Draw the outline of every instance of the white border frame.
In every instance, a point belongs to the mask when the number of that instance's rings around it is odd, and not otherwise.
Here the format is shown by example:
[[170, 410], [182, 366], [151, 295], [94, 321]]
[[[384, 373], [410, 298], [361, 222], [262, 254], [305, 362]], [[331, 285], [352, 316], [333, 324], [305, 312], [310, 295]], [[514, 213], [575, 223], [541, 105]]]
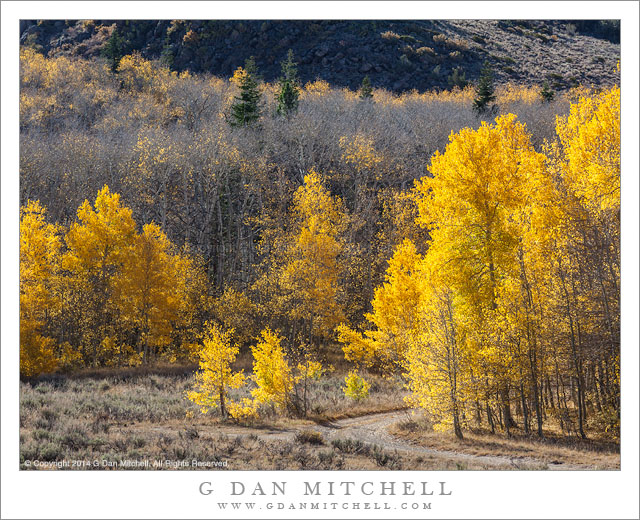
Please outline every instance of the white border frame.
[[[288, 481], [291, 491], [302, 481], [446, 481], [454, 495], [446, 497], [433, 497], [431, 511], [393, 511], [392, 517], [407, 518], [638, 518], [638, 171], [638, 2], [471, 2], [153, 2], [2, 2], [2, 134], [2, 207], [2, 294], [1, 358], [2, 362], [2, 437], [1, 442], [2, 518], [194, 518], [247, 517], [247, 510], [221, 512], [216, 506], [231, 480], [244, 481], [249, 489], [252, 482]], [[320, 19], [479, 19], [562, 19], [622, 19], [622, 258], [623, 272], [622, 303], [622, 471], [612, 472], [384, 472], [204, 472], [19, 472], [18, 435], [18, 212], [18, 119], [18, 19], [58, 19], [249, 19], [315, 18]], [[388, 518], [391, 513], [380, 510], [293, 511], [259, 509], [252, 514], [258, 518], [298, 518], [302, 514], [309, 518]], [[356, 497], [352, 501], [379, 501], [397, 505], [404, 498]], [[216, 492], [208, 497], [198, 494], [198, 487], [202, 481], [211, 481]], [[285, 500], [298, 499], [289, 493]]]

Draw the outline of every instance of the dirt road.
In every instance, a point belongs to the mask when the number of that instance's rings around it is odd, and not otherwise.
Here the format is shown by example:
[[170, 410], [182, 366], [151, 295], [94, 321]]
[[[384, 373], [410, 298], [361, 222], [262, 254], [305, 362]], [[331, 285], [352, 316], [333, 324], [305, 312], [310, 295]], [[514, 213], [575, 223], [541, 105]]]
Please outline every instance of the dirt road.
[[514, 469], [584, 470], [593, 468], [586, 465], [575, 465], [558, 462], [550, 463], [530, 457], [514, 457], [498, 455], [474, 455], [452, 451], [439, 450], [411, 443], [391, 435], [388, 430], [391, 425], [409, 417], [409, 412], [405, 410], [379, 413], [353, 418], [348, 418], [320, 424], [284, 429], [264, 429], [237, 427], [220, 427], [217, 432], [233, 436], [240, 436], [252, 434], [265, 441], [274, 440], [292, 441], [300, 430], [315, 431], [321, 434], [328, 443], [336, 439], [351, 439], [358, 440], [371, 445], [376, 445], [386, 451], [393, 452], [406, 452], [418, 455], [427, 455], [433, 458], [441, 458], [458, 462], [464, 467], [465, 463], [471, 462], [484, 465], [488, 468], [503, 469]]

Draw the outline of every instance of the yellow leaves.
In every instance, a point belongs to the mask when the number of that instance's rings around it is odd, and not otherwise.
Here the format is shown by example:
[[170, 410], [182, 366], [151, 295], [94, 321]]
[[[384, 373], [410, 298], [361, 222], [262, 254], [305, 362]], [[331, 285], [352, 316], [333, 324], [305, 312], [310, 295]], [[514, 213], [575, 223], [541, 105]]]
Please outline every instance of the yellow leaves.
[[379, 360], [379, 351], [381, 346], [375, 341], [370, 338], [366, 338], [361, 334], [342, 323], [336, 329], [338, 336], [338, 342], [343, 344], [343, 350], [346, 360], [358, 363], [362, 363], [370, 366], [376, 364]]
[[345, 379], [346, 386], [343, 387], [343, 391], [346, 396], [356, 401], [362, 400], [368, 397], [369, 395], [370, 384], [365, 380], [354, 370], [353, 370], [348, 373]]
[[513, 253], [520, 236], [519, 224], [537, 185], [544, 172], [544, 156], [533, 149], [523, 124], [518, 123], [513, 115], [498, 117], [494, 125], [483, 123], [477, 131], [467, 128], [452, 136], [444, 154], [435, 153], [429, 168], [434, 178], [424, 178], [416, 184], [420, 224], [431, 229], [432, 243], [427, 257], [433, 272], [457, 281], [458, 287], [470, 296], [481, 294], [490, 305], [497, 278], [506, 270], [512, 269], [515, 258]]
[[[143, 352], [137, 352], [131, 346], [118, 342], [114, 337], [106, 336], [100, 344], [96, 352], [96, 356], [102, 365], [114, 367], [117, 366], [128, 366], [133, 367], [141, 365], [143, 361]], [[72, 357], [66, 361], [73, 361]]]
[[329, 233], [332, 227], [340, 224], [341, 217], [340, 210], [340, 203], [332, 197], [328, 190], [324, 187], [322, 177], [313, 168], [304, 177], [303, 185], [298, 188], [294, 195], [294, 212], [300, 220], [307, 220], [315, 216], [319, 231]]
[[540, 103], [540, 94], [541, 88], [538, 86], [523, 86], [510, 83], [496, 88], [496, 101], [499, 106], [506, 105], [510, 103], [523, 102], [530, 105]]
[[304, 87], [304, 92], [313, 95], [319, 96], [323, 96], [330, 92], [331, 88], [327, 82], [323, 80], [317, 80], [313, 82], [308, 82]]
[[410, 336], [414, 333], [417, 317], [418, 307], [422, 292], [422, 279], [420, 273], [422, 258], [417, 252], [414, 244], [406, 239], [396, 250], [389, 262], [384, 284], [376, 289], [372, 303], [373, 313], [364, 316], [377, 328], [365, 331], [365, 337], [343, 324], [337, 328], [339, 342], [343, 343], [343, 349], [346, 359], [369, 365], [379, 365], [388, 369], [401, 364], [404, 360]]
[[60, 347], [60, 352], [58, 358], [58, 367], [63, 370], [68, 371], [74, 370], [80, 368], [83, 364], [83, 358], [82, 354], [73, 348], [68, 342], [64, 342]]
[[138, 53], [125, 56], [121, 59], [118, 68], [119, 75], [122, 79], [125, 88], [130, 91], [141, 91], [149, 89], [154, 78], [155, 72], [150, 61], [145, 59]]
[[261, 332], [262, 339], [252, 350], [254, 359], [253, 368], [253, 378], [257, 386], [252, 392], [252, 396], [259, 403], [267, 403], [272, 402], [285, 410], [290, 404], [290, 394], [293, 389], [293, 377], [284, 351], [281, 345], [282, 338], [268, 328]]
[[430, 231], [431, 241], [423, 259], [409, 241], [401, 245], [390, 262], [385, 285], [376, 290], [373, 316], [367, 317], [378, 325], [378, 331], [368, 331], [367, 335], [390, 345], [402, 345], [404, 350], [400, 350], [412, 395], [409, 401], [414, 405], [426, 408], [441, 428], [454, 428], [458, 435], [464, 421], [463, 406], [475, 390], [471, 375], [489, 368], [492, 375], [503, 381], [511, 376], [502, 366], [512, 361], [504, 341], [500, 315], [497, 311], [504, 285], [519, 274], [517, 253], [531, 223], [531, 212], [538, 209], [536, 199], [549, 200], [550, 183], [545, 176], [545, 157], [534, 150], [525, 127], [510, 114], [497, 118], [494, 124], [482, 123], [477, 130], [466, 128], [451, 136], [445, 152], [433, 155], [429, 169], [433, 177], [425, 177], [416, 183], [418, 222]]
[[566, 180], [569, 187], [575, 194], [592, 211], [619, 210], [620, 204], [620, 90], [618, 86], [599, 94], [589, 97], [581, 97], [577, 103], [571, 105], [570, 114], [564, 117], [557, 116], [557, 132], [562, 148]]
[[138, 134], [138, 139], [133, 149], [134, 155], [132, 170], [127, 177], [127, 181], [137, 192], [146, 193], [155, 183], [166, 183], [168, 177], [184, 159], [184, 153], [174, 146], [165, 144], [167, 137], [143, 130]]
[[180, 256], [171, 254], [171, 244], [159, 227], [152, 223], [144, 226], [141, 234], [137, 236], [129, 252], [129, 256], [116, 280], [116, 301], [122, 313], [122, 319], [143, 331], [145, 344], [157, 346], [169, 343], [171, 339], [172, 325], [177, 319], [186, 295], [185, 281], [180, 272]]
[[20, 230], [20, 372], [27, 377], [53, 371], [58, 364], [54, 350], [55, 341], [40, 334], [40, 330], [44, 324], [46, 317], [56, 313], [60, 306], [57, 289], [60, 265], [60, 250], [61, 246], [57, 227], [45, 222], [45, 210], [38, 201], [28, 201], [27, 205], [21, 208]]
[[224, 413], [228, 388], [238, 388], [245, 384], [245, 377], [243, 372], [232, 372], [231, 365], [235, 360], [239, 350], [237, 346], [232, 343], [233, 330], [224, 332], [214, 324], [208, 323], [201, 352], [199, 365], [200, 369], [195, 378], [195, 389], [187, 393], [188, 399], [201, 407], [202, 413], [206, 413], [211, 409], [219, 406]]
[[237, 87], [239, 88], [245, 79], [247, 75], [247, 73], [244, 69], [243, 67], [238, 67], [234, 72], [233, 76], [228, 80]]
[[45, 373], [53, 372], [57, 368], [58, 364], [54, 349], [55, 345], [55, 341], [51, 338], [43, 336], [37, 332], [39, 324], [30, 319], [21, 316], [20, 325], [20, 373], [26, 377], [33, 377]]
[[[611, 227], [615, 236], [615, 217], [619, 204], [619, 89], [615, 88], [601, 94], [580, 99], [567, 117], [558, 118], [559, 143], [549, 143], [545, 149], [550, 159], [535, 151], [524, 126], [511, 114], [497, 118], [494, 124], [483, 123], [477, 130], [466, 128], [452, 135], [444, 153], [434, 154], [429, 169], [432, 175], [417, 181], [415, 191], [419, 213], [417, 220], [431, 235], [428, 252], [422, 259], [405, 244], [394, 253], [384, 285], [376, 290], [372, 314], [366, 317], [378, 327], [361, 335], [344, 326], [337, 330], [348, 359], [362, 361], [402, 338], [408, 346], [404, 357], [411, 404], [426, 408], [440, 429], [460, 429], [464, 424], [466, 403], [482, 395], [495, 406], [488, 393], [490, 388], [502, 394], [525, 373], [539, 383], [545, 360], [545, 326], [553, 312], [558, 289], [554, 264], [569, 277], [578, 268], [575, 263], [575, 225], [590, 225], [588, 215], [612, 220]], [[585, 309], [594, 304], [583, 294], [570, 303]], [[505, 99], [527, 101], [529, 94], [504, 92]], [[582, 318], [580, 325], [584, 334], [596, 334], [591, 323]], [[567, 328], [565, 316], [552, 325]]]
[[342, 159], [347, 164], [354, 166], [358, 172], [366, 170], [372, 170], [380, 165], [383, 161], [383, 155], [376, 151], [372, 138], [360, 133], [358, 133], [350, 138], [343, 136], [339, 138], [339, 147], [343, 150]]
[[298, 374], [295, 379], [296, 382], [298, 382], [310, 379], [319, 380], [325, 370], [325, 369], [320, 362], [309, 359], [306, 359], [304, 363], [299, 363], [296, 368]]
[[417, 252], [415, 245], [409, 240], [404, 240], [402, 244], [396, 249], [393, 256], [389, 261], [389, 266], [385, 275], [385, 283], [375, 290], [375, 295], [372, 303], [374, 314], [370, 320], [377, 325], [379, 329], [384, 330], [395, 336], [400, 336], [403, 330], [412, 330], [416, 319], [417, 308], [422, 289], [421, 284], [421, 277], [419, 273], [422, 257]]
[[[173, 252], [173, 246], [156, 224], [144, 225], [141, 234], [137, 234], [130, 209], [121, 204], [120, 197], [104, 186], [97, 195], [94, 205], [85, 200], [78, 210], [79, 222], [73, 223], [65, 237], [68, 251], [62, 256], [57, 227], [44, 223], [44, 209], [36, 202], [29, 202], [21, 211], [21, 318], [37, 331], [46, 315], [49, 325], [64, 304], [66, 312], [77, 312], [77, 319], [84, 327], [80, 334], [82, 354], [66, 351], [64, 345], [58, 347], [61, 366], [76, 366], [81, 358], [87, 364], [134, 366], [140, 364], [142, 355], [147, 362], [150, 352], [158, 354], [158, 347], [167, 347], [174, 339], [174, 333], [191, 311], [193, 287], [203, 285], [200, 271], [190, 258]], [[184, 357], [183, 353], [173, 352], [175, 359]], [[132, 342], [136, 350], [125, 342]]]
[[[526, 196], [526, 182], [536, 169], [542, 169], [544, 157], [534, 151], [524, 126], [517, 122], [513, 114], [497, 117], [495, 125], [489, 125], [485, 121], [477, 131], [467, 128], [463, 129], [457, 134], [452, 134], [444, 154], [436, 153], [432, 158], [429, 169], [434, 178], [424, 178], [416, 185], [420, 213], [419, 222], [426, 227], [431, 227], [435, 221], [439, 227], [451, 225], [471, 212], [489, 225], [498, 216], [496, 210], [511, 211], [516, 203]], [[450, 196], [460, 201], [460, 205], [449, 204]]]
[[472, 349], [465, 336], [464, 327], [459, 324], [457, 317], [459, 313], [453, 301], [451, 291], [443, 287], [432, 293], [430, 298], [424, 300], [420, 308], [421, 319], [415, 335], [411, 339], [405, 362], [408, 387], [413, 393], [406, 399], [411, 405], [425, 408], [433, 419], [435, 424], [444, 429], [448, 429], [450, 425], [461, 423], [464, 403], [469, 397], [471, 390], [470, 377], [473, 368], [471, 353]]
[[131, 210], [120, 205], [120, 194], [110, 194], [109, 188], [105, 185], [98, 194], [95, 203], [95, 210], [86, 199], [78, 210], [78, 217], [81, 223], [73, 223], [65, 238], [68, 247], [68, 251], [63, 260], [64, 267], [78, 273], [87, 274], [101, 274], [104, 280], [112, 275], [111, 270], [121, 265], [134, 239], [135, 233], [135, 224], [132, 218]]
[[229, 402], [228, 407], [229, 415], [235, 420], [239, 422], [243, 422], [257, 417], [257, 409], [258, 403], [254, 400], [246, 398], [242, 398], [240, 402], [234, 402], [236, 401]]
[[20, 231], [20, 257], [21, 279], [24, 283], [34, 286], [38, 286], [37, 291], [43, 290], [43, 286], [51, 284], [58, 268], [60, 250], [61, 246], [57, 227], [45, 221], [45, 210], [38, 201], [28, 201], [26, 206], [21, 208]]
[[313, 170], [304, 177], [304, 184], [294, 193], [294, 205], [291, 213], [294, 220], [294, 229], [290, 236], [283, 237], [286, 242], [286, 253], [283, 266], [278, 270], [279, 286], [283, 289], [290, 317], [295, 320], [301, 319], [310, 320], [314, 335], [327, 335], [343, 319], [342, 310], [338, 302], [339, 289], [338, 282], [340, 272], [338, 258], [343, 246], [339, 235], [345, 224], [339, 201], [333, 198], [323, 185], [321, 177]]
[[113, 101], [117, 97], [116, 84], [112, 77], [107, 76], [106, 65], [97, 64], [90, 61], [63, 56], [47, 57], [31, 49], [21, 46], [20, 57], [21, 100], [20, 113], [21, 125], [32, 125], [48, 128], [69, 117], [85, 117], [89, 114], [98, 112], [104, 103]]

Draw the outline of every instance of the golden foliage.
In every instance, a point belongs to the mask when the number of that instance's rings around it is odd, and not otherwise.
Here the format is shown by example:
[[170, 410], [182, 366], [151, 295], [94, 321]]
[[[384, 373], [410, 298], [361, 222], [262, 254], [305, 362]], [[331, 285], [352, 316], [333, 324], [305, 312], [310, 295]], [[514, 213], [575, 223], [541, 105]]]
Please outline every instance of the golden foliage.
[[304, 87], [303, 93], [311, 95], [323, 96], [330, 92], [331, 88], [327, 81], [321, 80], [317, 80], [312, 82], [308, 82]]
[[571, 105], [570, 114], [565, 117], [557, 117], [557, 130], [563, 153], [566, 182], [578, 199], [583, 200], [585, 205], [594, 211], [609, 210], [619, 210], [620, 204], [620, 89], [616, 87], [594, 96], [588, 97], [581, 96], [577, 103]]
[[317, 336], [328, 336], [335, 326], [343, 320], [343, 314], [339, 299], [339, 282], [340, 269], [338, 258], [343, 248], [340, 235], [345, 222], [339, 200], [334, 199], [324, 186], [321, 177], [313, 171], [304, 177], [304, 183], [294, 194], [292, 217], [293, 223], [293, 233], [284, 239], [287, 243], [284, 264], [278, 274], [278, 282], [283, 294], [281, 302], [290, 318], [295, 321], [299, 320], [306, 321], [309, 334]]
[[396, 250], [389, 262], [384, 284], [376, 289], [372, 303], [373, 313], [365, 315], [366, 319], [375, 326], [375, 329], [365, 331], [363, 335], [342, 324], [338, 327], [338, 340], [342, 343], [346, 359], [355, 362], [388, 370], [392, 370], [396, 366], [402, 365], [416, 324], [419, 300], [421, 293], [421, 278], [418, 272], [422, 258], [411, 241], [405, 240]]
[[281, 345], [283, 338], [266, 327], [261, 333], [261, 340], [252, 348], [253, 358], [253, 379], [257, 386], [251, 393], [257, 403], [273, 403], [285, 411], [291, 404], [291, 393], [293, 389], [294, 380], [288, 363], [286, 354]]
[[137, 328], [141, 331], [145, 357], [149, 355], [149, 347], [158, 347], [171, 343], [172, 323], [177, 322], [186, 291], [184, 285], [185, 280], [181, 277], [180, 256], [172, 255], [170, 242], [158, 226], [154, 224], [148, 224], [143, 227], [143, 232], [137, 236], [129, 252], [131, 259], [125, 262], [115, 283], [116, 301], [121, 313], [121, 318], [128, 327]]
[[340, 137], [339, 142], [339, 147], [343, 150], [342, 159], [345, 163], [354, 166], [358, 171], [367, 170], [372, 170], [382, 163], [383, 159], [382, 155], [377, 152], [372, 139], [362, 134], [358, 133], [350, 139], [345, 136]]
[[[219, 407], [223, 416], [227, 413], [226, 403], [228, 390], [238, 388], [245, 384], [245, 377], [243, 372], [233, 372], [231, 365], [235, 360], [239, 350], [237, 346], [233, 344], [231, 338], [234, 330], [224, 332], [214, 324], [208, 323], [200, 355], [200, 370], [195, 377], [195, 389], [187, 393], [187, 398], [200, 407], [202, 413], [206, 414], [210, 410]], [[237, 408], [232, 409], [237, 413]]]
[[370, 384], [354, 370], [351, 370], [345, 378], [345, 386], [343, 387], [343, 391], [346, 396], [356, 401], [362, 400], [368, 397], [369, 394]]
[[55, 370], [58, 362], [54, 349], [56, 341], [41, 334], [48, 317], [60, 311], [60, 300], [57, 293], [59, 279], [61, 243], [56, 226], [46, 223], [45, 210], [38, 201], [28, 201], [27, 205], [21, 209], [20, 228], [20, 370], [22, 375], [29, 377]]
[[72, 224], [65, 238], [68, 250], [63, 260], [63, 267], [81, 276], [97, 276], [104, 283], [111, 279], [124, 261], [134, 240], [135, 234], [135, 224], [132, 218], [131, 210], [121, 205], [119, 194], [112, 194], [106, 184], [97, 195], [94, 208], [86, 199], [77, 212], [80, 223]]

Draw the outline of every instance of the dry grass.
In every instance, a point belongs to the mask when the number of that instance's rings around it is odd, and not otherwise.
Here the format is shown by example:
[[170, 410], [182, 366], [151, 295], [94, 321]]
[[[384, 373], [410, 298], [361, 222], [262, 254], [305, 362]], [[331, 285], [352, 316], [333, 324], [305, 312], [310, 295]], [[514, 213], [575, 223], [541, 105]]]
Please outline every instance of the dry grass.
[[[346, 454], [331, 446], [327, 446], [319, 435], [303, 434], [297, 439], [292, 435], [282, 439], [278, 433], [315, 424], [311, 420], [280, 416], [275, 410], [266, 409], [259, 419], [248, 428], [223, 423], [215, 414], [203, 416], [183, 395], [191, 385], [192, 370], [187, 367], [159, 367], [162, 375], [150, 373], [150, 369], [137, 369], [88, 371], [68, 377], [58, 375], [39, 381], [22, 383], [20, 390], [20, 447], [21, 469], [29, 469], [24, 462], [36, 460], [53, 463], [74, 460], [106, 461], [101, 469], [110, 469], [109, 463], [127, 460], [228, 461], [226, 469], [373, 469], [392, 459], [392, 454]], [[354, 407], [341, 391], [341, 382], [344, 376], [333, 373], [328, 378], [313, 383], [310, 389], [313, 403], [311, 419], [326, 420], [336, 415], [345, 416], [366, 412], [388, 401], [400, 405], [403, 394], [394, 389], [395, 383], [373, 377], [371, 399]], [[248, 389], [234, 397], [248, 394]]]
[[[215, 414], [202, 415], [183, 396], [192, 383], [190, 370], [184, 366], [181, 373], [159, 375], [148, 373], [149, 369], [135, 369], [105, 372], [89, 372], [71, 377], [56, 376], [41, 381], [21, 384], [20, 437], [21, 469], [30, 469], [24, 462], [38, 460], [54, 464], [72, 460], [99, 460], [98, 469], [116, 469], [122, 460], [181, 461], [186, 466], [160, 466], [147, 469], [192, 469], [191, 460], [223, 464], [218, 469], [246, 470], [251, 469], [280, 470], [284, 469], [353, 470], [384, 469], [409, 470], [473, 470], [510, 469], [498, 461], [465, 459], [445, 453], [421, 453], [394, 447], [384, 449], [356, 438], [329, 439], [314, 430], [326, 421], [400, 408], [403, 404], [399, 382], [368, 374], [367, 378], [371, 383], [370, 397], [356, 404], [345, 397], [341, 390], [344, 374], [341, 368], [311, 385], [312, 414], [306, 418], [284, 417], [272, 409], [265, 409], [258, 420], [247, 426], [224, 422]], [[512, 439], [480, 431], [467, 433], [463, 442], [448, 434], [435, 433], [424, 419], [411, 418], [392, 426], [392, 433], [398, 438], [412, 444], [460, 454], [536, 459], [527, 469], [551, 469], [557, 462], [593, 469], [616, 469], [620, 467], [619, 446], [611, 442], [562, 438], [549, 430], [544, 441], [516, 434]], [[232, 397], [248, 395], [248, 388]], [[213, 469], [206, 465], [198, 469]]]
[[509, 437], [502, 433], [492, 434], [482, 429], [464, 433], [464, 439], [459, 440], [451, 433], [434, 432], [428, 420], [422, 417], [395, 424], [391, 431], [395, 436], [418, 445], [438, 450], [449, 451], [477, 456], [497, 456], [513, 458], [533, 458], [548, 466], [563, 464], [573, 465], [587, 469], [610, 470], [620, 469], [620, 447], [618, 443], [597, 439], [582, 439], [578, 437], [564, 437], [554, 430], [552, 424], [545, 428], [543, 440], [534, 435], [527, 435], [517, 430]]

